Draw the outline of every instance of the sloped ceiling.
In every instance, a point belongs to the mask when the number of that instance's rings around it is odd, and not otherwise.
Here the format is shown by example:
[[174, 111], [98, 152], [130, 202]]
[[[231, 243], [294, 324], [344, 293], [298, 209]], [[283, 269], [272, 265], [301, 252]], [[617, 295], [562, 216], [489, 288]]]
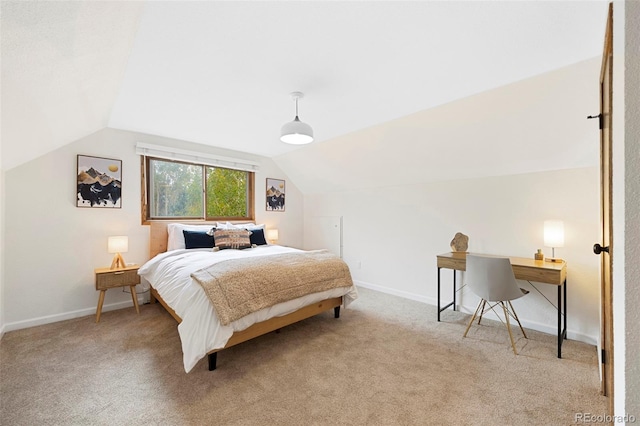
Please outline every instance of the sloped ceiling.
[[101, 129], [107, 126], [112, 108], [119, 91], [144, 4], [136, 2], [55, 2], [1, 1], [1, 105], [2, 168], [9, 169]]
[[594, 58], [556, 70], [396, 119], [276, 157], [276, 162], [304, 193], [338, 192], [386, 188], [381, 199], [381, 208], [393, 198], [394, 187], [441, 181], [508, 175], [597, 166], [599, 158], [599, 134], [597, 122], [585, 118], [599, 108], [598, 89], [600, 58]]
[[294, 105], [288, 94], [294, 90], [306, 93], [300, 103], [300, 118], [313, 126], [317, 145], [353, 132], [598, 56], [601, 52], [606, 10], [606, 1], [525, 1], [305, 2], [2, 2], [2, 165], [6, 170], [106, 126], [169, 137], [272, 157], [310, 148], [285, 145], [279, 141], [279, 127], [294, 117]]

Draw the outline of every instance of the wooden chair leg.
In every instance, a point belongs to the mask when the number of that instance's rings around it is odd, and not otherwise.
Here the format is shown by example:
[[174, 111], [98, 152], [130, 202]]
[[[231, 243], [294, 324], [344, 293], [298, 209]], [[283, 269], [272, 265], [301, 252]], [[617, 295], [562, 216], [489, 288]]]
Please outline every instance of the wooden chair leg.
[[482, 302], [482, 306], [479, 317], [478, 321], [478, 325], [480, 324], [482, 319], [485, 308], [486, 302], [487, 301], [483, 299]]
[[516, 356], [517, 354], [515, 344], [510, 326], [509, 318], [509, 314], [505, 305], [504, 302], [500, 302], [501, 305], [503, 309], [506, 321], [506, 326], [509, 333], [509, 335], [513, 351]]
[[470, 321], [469, 322], [467, 327], [463, 335], [463, 337], [466, 337], [469, 330], [473, 322], [474, 321], [479, 309], [483, 302], [483, 300], [481, 300], [478, 305]]
[[516, 312], [513, 307], [510, 301], [508, 301], [511, 311], [512, 312], [514, 317], [518, 323], [519, 326], [522, 332], [524, 337], [528, 339], [524, 330], [517, 316]]

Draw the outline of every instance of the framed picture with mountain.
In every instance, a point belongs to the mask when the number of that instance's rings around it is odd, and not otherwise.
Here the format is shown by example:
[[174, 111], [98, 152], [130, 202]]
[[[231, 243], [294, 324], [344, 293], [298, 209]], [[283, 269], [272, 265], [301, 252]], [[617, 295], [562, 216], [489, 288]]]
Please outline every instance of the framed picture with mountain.
[[82, 155], [77, 155], [77, 207], [110, 208], [121, 208], [122, 172], [122, 160]]
[[266, 211], [274, 211], [285, 212], [285, 181], [280, 179], [266, 178]]

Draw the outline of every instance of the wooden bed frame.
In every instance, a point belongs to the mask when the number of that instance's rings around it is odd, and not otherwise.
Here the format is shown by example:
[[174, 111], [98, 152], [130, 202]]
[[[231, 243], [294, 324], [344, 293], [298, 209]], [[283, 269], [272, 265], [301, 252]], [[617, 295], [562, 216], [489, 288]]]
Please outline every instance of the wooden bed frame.
[[[340, 311], [340, 307], [343, 302], [343, 297], [336, 297], [323, 300], [303, 307], [298, 310], [286, 315], [272, 318], [255, 324], [244, 330], [234, 333], [223, 348], [217, 349], [208, 353], [208, 365], [209, 371], [216, 370], [217, 354], [220, 350], [230, 347], [276, 330], [334, 308], [334, 317], [339, 319]], [[168, 222], [157, 222], [151, 221], [150, 223], [150, 259], [158, 254], [166, 251], [168, 237], [167, 228]], [[179, 324], [182, 320], [168, 304], [161, 298], [156, 290], [151, 285], [150, 290], [150, 302], [153, 303], [159, 302]], [[180, 221], [176, 223], [199, 225], [207, 225], [207, 222], [192, 222]]]

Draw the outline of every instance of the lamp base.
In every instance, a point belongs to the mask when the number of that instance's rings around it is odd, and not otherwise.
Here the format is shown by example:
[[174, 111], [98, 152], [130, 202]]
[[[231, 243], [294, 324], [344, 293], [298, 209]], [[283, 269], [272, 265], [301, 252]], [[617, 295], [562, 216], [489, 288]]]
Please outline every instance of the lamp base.
[[559, 258], [546, 258], [545, 261], [555, 263], [559, 263], [563, 262], [563, 259]]
[[118, 269], [122, 269], [126, 268], [126, 264], [123, 258], [120, 253], [116, 253], [113, 259], [112, 263], [110, 267], [111, 270]]

